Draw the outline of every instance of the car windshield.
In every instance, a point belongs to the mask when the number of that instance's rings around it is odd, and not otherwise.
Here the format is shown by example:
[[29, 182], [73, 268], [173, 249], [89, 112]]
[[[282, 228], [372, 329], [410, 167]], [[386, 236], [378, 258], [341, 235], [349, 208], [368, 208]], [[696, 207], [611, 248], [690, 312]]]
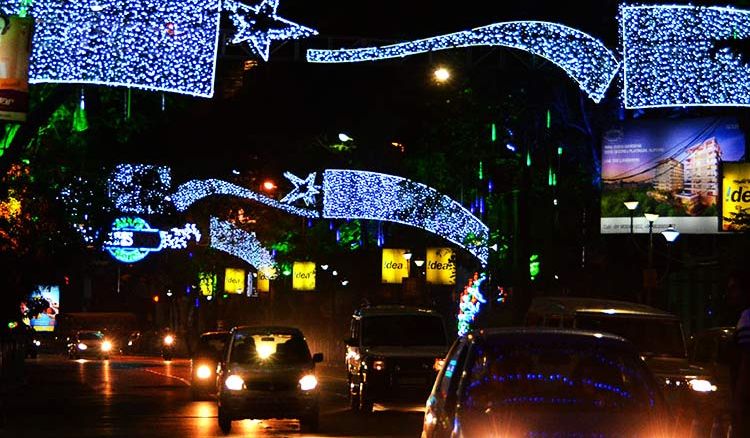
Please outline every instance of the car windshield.
[[230, 362], [245, 365], [261, 367], [274, 366], [303, 365], [312, 362], [310, 351], [304, 338], [300, 336], [280, 333], [255, 334], [241, 333], [235, 333], [231, 353]]
[[497, 415], [514, 412], [553, 414], [557, 412], [586, 412], [606, 414], [653, 410], [660, 406], [657, 388], [644, 367], [633, 353], [594, 345], [588, 341], [584, 343], [551, 341], [545, 343], [523, 342], [513, 343], [499, 340], [493, 344], [477, 344], [474, 348], [473, 359], [466, 368], [468, 372], [462, 395], [462, 406], [475, 413]]
[[84, 333], [79, 333], [78, 337], [80, 341], [81, 340], [100, 340], [104, 337], [101, 333], [97, 332], [86, 332]]
[[686, 357], [686, 349], [680, 323], [676, 320], [619, 316], [605, 316], [585, 314], [577, 314], [576, 319], [576, 328], [610, 333], [624, 337], [634, 344], [640, 353], [644, 355], [649, 355], [679, 357]]
[[229, 334], [213, 334], [211, 335], [204, 335], [200, 337], [200, 341], [198, 347], [198, 353], [201, 354], [216, 355], [222, 352], [226, 343]]
[[428, 315], [386, 315], [384, 316], [369, 316], [362, 319], [362, 344], [366, 346], [444, 346], [446, 342], [446, 336], [442, 319], [436, 316]]

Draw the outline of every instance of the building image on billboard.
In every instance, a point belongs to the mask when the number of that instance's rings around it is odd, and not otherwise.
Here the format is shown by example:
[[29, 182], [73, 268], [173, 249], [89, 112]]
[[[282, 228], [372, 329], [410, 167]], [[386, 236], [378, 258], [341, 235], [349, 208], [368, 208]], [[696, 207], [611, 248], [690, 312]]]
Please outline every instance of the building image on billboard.
[[638, 209], [633, 212], [634, 232], [648, 233], [648, 225], [643, 213], [656, 213], [661, 217], [655, 225], [656, 231], [673, 224], [683, 233], [719, 233], [719, 221], [720, 171], [722, 162], [739, 160], [745, 156], [745, 139], [735, 118], [704, 118], [686, 120], [654, 120], [628, 122], [607, 132], [604, 137], [602, 148], [602, 212], [601, 233], [630, 233], [630, 213], [624, 205], [625, 201], [638, 201]]

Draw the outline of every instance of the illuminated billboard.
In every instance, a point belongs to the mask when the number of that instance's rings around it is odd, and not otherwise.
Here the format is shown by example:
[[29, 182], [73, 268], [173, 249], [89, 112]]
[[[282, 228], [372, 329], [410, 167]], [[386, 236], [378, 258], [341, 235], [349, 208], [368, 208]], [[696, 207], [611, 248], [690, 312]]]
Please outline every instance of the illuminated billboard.
[[602, 146], [602, 169], [601, 232], [605, 234], [631, 233], [631, 212], [624, 206], [624, 201], [638, 201], [638, 206], [633, 212], [633, 233], [648, 233], [648, 222], [643, 215], [648, 212], [658, 214], [659, 218], [654, 224], [654, 231], [658, 232], [672, 224], [682, 233], [707, 234], [719, 232], [718, 202], [720, 195], [720, 171], [723, 161], [738, 161], [745, 155], [745, 138], [736, 119], [726, 117], [681, 120], [653, 120], [628, 122], [607, 131], [604, 136]]
[[403, 282], [403, 278], [408, 278], [410, 270], [410, 260], [405, 259], [403, 255], [409, 251], [402, 249], [394, 249], [384, 248], [382, 251], [382, 262], [381, 266], [382, 278], [382, 283], [391, 284], [400, 284]]
[[29, 103], [29, 62], [31, 45], [30, 43], [34, 20], [28, 17], [10, 16], [0, 15], [0, 119], [12, 121], [26, 121]]
[[722, 231], [745, 231], [750, 229], [750, 163], [724, 163], [722, 169]]
[[453, 262], [453, 250], [450, 248], [426, 248], [426, 267], [425, 271], [427, 284], [448, 285], [456, 285], [456, 268]]
[[293, 290], [310, 291], [315, 290], [316, 284], [316, 262], [294, 262], [293, 267]]
[[225, 293], [236, 294], [241, 294], [245, 293], [246, 279], [246, 272], [242, 269], [226, 268], [225, 272], [224, 291]]
[[[57, 317], [60, 311], [60, 291], [59, 286], [53, 285], [41, 285], [36, 287], [34, 291], [29, 296], [29, 301], [35, 301], [44, 300], [48, 304], [42, 308], [40, 313], [35, 317], [31, 318], [29, 322], [32, 328], [37, 331], [54, 331]], [[22, 303], [22, 311], [24, 306], [31, 303]]]

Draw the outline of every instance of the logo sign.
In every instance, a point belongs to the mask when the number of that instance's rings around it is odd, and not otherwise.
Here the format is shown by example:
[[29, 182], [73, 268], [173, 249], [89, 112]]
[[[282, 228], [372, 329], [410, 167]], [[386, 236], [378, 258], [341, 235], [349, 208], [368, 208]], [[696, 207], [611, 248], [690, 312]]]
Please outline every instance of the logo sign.
[[257, 272], [258, 277], [257, 278], [257, 288], [258, 292], [270, 292], [270, 284], [269, 273], [262, 269]]
[[31, 44], [30, 44], [33, 25], [33, 18], [0, 15], [0, 119], [14, 121], [25, 121], [27, 116], [29, 101], [28, 89], [29, 79], [29, 63]]
[[109, 233], [106, 241], [103, 246], [115, 259], [125, 263], [133, 263], [142, 260], [152, 252], [158, 252], [164, 249], [173, 249], [178, 250], [187, 248], [190, 241], [200, 242], [201, 234], [195, 224], [188, 224], [181, 228], [173, 228], [167, 231], [162, 231], [152, 228], [144, 219], [137, 217], [122, 217], [115, 220]]
[[308, 291], [315, 290], [316, 282], [316, 262], [294, 262], [293, 267], [293, 290]]
[[246, 274], [245, 270], [241, 269], [230, 268], [226, 268], [225, 273], [224, 289], [225, 293], [238, 294], [242, 294], [245, 292], [246, 278]]
[[381, 267], [382, 277], [382, 283], [391, 284], [400, 284], [403, 282], [403, 278], [408, 278], [410, 270], [410, 261], [405, 259], [404, 254], [408, 251], [404, 249], [398, 249], [384, 248], [382, 251], [382, 263]]
[[430, 284], [443, 285], [456, 285], [456, 269], [452, 259], [454, 251], [450, 248], [427, 248], [426, 253], [426, 282]]
[[750, 226], [750, 163], [724, 163], [723, 167], [722, 186], [722, 231], [736, 231], [747, 230]]

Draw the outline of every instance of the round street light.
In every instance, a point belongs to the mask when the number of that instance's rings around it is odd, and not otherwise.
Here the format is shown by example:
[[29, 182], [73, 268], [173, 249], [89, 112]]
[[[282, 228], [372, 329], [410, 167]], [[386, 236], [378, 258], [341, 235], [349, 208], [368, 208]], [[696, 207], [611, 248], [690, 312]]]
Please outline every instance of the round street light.
[[344, 143], [355, 140], [345, 133], [339, 133], [338, 136], [339, 140]]
[[674, 226], [670, 224], [668, 228], [664, 230], [660, 233], [664, 236], [668, 243], [672, 243], [679, 237], [680, 233]]
[[439, 83], [443, 83], [447, 82], [450, 78], [451, 77], [451, 73], [447, 68], [443, 67], [439, 67], [433, 73], [436, 81]]
[[264, 190], [269, 191], [276, 189], [277, 186], [275, 185], [273, 181], [269, 180], [265, 180], [262, 186]]

